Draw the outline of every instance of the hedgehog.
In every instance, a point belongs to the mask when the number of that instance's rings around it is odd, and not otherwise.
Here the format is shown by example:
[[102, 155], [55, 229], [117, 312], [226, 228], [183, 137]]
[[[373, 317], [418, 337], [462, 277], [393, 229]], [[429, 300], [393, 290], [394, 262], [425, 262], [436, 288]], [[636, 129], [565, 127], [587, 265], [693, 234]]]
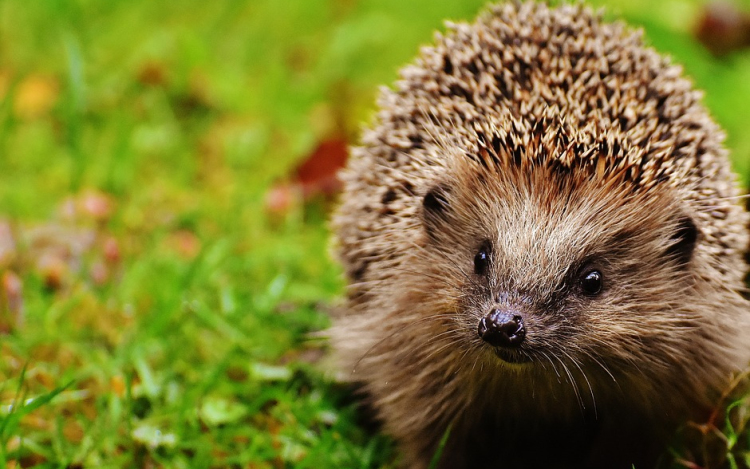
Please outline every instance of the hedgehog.
[[550, 6], [516, 2], [489, 6], [474, 23], [452, 23], [402, 71], [394, 87], [382, 89], [375, 123], [365, 130], [341, 176], [345, 187], [332, 221], [336, 253], [349, 283], [343, 309], [329, 333], [344, 376], [361, 385], [364, 399], [400, 446], [402, 467], [427, 468], [435, 457], [441, 468], [615, 468], [654, 467], [676, 428], [707, 413], [733, 375], [745, 369], [750, 359], [750, 306], [743, 296], [748, 217], [723, 144], [724, 137], [681, 68], [643, 43], [642, 35], [581, 5]]

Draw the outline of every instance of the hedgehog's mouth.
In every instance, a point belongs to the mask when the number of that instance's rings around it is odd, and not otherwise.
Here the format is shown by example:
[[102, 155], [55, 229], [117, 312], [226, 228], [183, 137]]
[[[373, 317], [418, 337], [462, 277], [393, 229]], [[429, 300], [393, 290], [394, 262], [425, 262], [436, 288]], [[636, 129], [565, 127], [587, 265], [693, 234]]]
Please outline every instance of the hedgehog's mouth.
[[531, 362], [531, 358], [526, 354], [516, 350], [510, 350], [503, 348], [498, 347], [494, 347], [493, 349], [497, 357], [503, 361], [510, 364], [522, 364]]

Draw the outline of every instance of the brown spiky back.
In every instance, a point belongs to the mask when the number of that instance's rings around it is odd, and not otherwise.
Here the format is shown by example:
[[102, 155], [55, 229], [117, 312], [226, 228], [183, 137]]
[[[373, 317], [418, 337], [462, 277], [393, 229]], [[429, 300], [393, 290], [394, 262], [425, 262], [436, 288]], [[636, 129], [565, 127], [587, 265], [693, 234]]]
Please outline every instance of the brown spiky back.
[[746, 267], [740, 256], [747, 242], [744, 226], [746, 215], [737, 202], [738, 191], [722, 145], [723, 135], [700, 103], [700, 95], [681, 74], [681, 69], [642, 43], [640, 33], [626, 30], [621, 24], [602, 23], [598, 15], [580, 5], [549, 9], [546, 5], [509, 3], [491, 8], [474, 24], [449, 24], [449, 33], [437, 36], [437, 45], [423, 48], [415, 64], [404, 68], [394, 90], [382, 90], [377, 125], [364, 133], [362, 147], [356, 148], [344, 177], [346, 188], [342, 205], [334, 221], [340, 253], [351, 282], [353, 303], [367, 291], [367, 285], [387, 277], [390, 268], [400, 266], [403, 251], [419, 240], [418, 210], [423, 194], [458, 164], [495, 165], [499, 170], [508, 165], [522, 165], [531, 171], [541, 165], [575, 168], [574, 177], [591, 177], [631, 186], [633, 191], [676, 192], [701, 232], [701, 248], [711, 255], [711, 271], [720, 273], [729, 287], [739, 288]]

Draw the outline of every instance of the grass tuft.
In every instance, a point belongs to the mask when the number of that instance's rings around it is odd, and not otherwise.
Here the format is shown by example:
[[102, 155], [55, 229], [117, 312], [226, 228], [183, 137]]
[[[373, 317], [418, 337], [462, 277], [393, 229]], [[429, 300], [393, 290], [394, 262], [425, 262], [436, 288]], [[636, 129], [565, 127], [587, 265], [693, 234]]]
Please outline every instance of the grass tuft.
[[[391, 440], [363, 422], [350, 388], [334, 381], [325, 366], [326, 344], [308, 338], [330, 324], [328, 312], [343, 292], [340, 268], [328, 257], [327, 217], [332, 203], [323, 197], [306, 201], [289, 191], [273, 211], [267, 206], [271, 187], [290, 182], [296, 168], [319, 148], [342, 148], [342, 141], [355, 142], [360, 126], [372, 118], [377, 85], [390, 83], [445, 19], [469, 20], [480, 10], [485, 0], [344, 1], [274, 0], [163, 3], [144, 0], [43, 2], [4, 0], [0, 2], [0, 381], [0, 452], [5, 467], [124, 467], [385, 468], [397, 466], [397, 455]], [[745, 109], [750, 108], [750, 55], [746, 49], [717, 60], [696, 43], [691, 28], [702, 9], [698, 1], [609, 1], [609, 14], [645, 27], [649, 42], [682, 62], [699, 87], [707, 91], [706, 103], [729, 134], [727, 142], [743, 182], [750, 182], [750, 140]], [[746, 400], [740, 399], [727, 411], [730, 419], [709, 429], [728, 464], [747, 468]]]

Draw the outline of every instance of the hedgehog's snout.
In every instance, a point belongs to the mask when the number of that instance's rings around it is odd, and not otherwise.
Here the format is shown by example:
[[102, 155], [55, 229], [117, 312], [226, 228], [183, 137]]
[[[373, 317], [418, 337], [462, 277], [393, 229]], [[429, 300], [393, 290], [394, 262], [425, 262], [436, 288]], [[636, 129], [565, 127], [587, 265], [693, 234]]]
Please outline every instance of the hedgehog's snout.
[[478, 334], [480, 338], [489, 344], [496, 347], [513, 348], [519, 347], [525, 339], [526, 331], [522, 315], [512, 309], [505, 309], [493, 307], [487, 315], [480, 320], [478, 326]]

